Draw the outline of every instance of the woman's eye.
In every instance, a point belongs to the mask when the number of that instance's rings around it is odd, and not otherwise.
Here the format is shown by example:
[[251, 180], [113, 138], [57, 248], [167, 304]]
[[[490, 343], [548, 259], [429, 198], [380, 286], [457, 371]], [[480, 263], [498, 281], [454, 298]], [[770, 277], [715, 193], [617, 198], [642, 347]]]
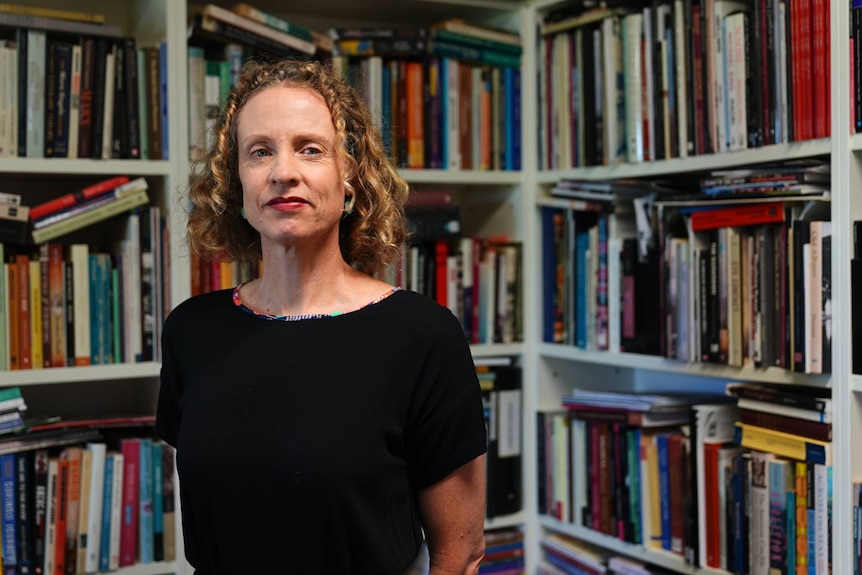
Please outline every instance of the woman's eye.
[[303, 148], [302, 153], [306, 155], [319, 155], [323, 153], [322, 150], [316, 147], [312, 146], [307, 146], [309, 147]]
[[253, 157], [264, 157], [268, 155], [268, 153], [266, 149], [260, 148], [256, 148], [258, 149], [253, 149], [249, 154]]

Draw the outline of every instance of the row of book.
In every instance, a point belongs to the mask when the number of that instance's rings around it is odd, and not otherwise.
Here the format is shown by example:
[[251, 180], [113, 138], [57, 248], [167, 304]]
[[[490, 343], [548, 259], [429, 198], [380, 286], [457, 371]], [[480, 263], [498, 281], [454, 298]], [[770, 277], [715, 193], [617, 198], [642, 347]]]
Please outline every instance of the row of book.
[[170, 308], [170, 261], [169, 236], [165, 218], [157, 206], [145, 206], [113, 221], [120, 229], [116, 241], [106, 246], [72, 243], [46, 242], [33, 249], [19, 246], [0, 244], [0, 319], [0, 369], [5, 370], [63, 367], [158, 360], [160, 323]]
[[524, 534], [520, 528], [512, 527], [485, 531], [485, 554], [479, 566], [478, 574], [483, 575], [522, 575], [525, 571], [524, 542]]
[[[3, 530], [0, 544], [4, 572], [80, 574], [111, 571], [138, 563], [175, 560], [176, 556], [174, 485], [174, 449], [159, 440], [136, 436], [141, 432], [131, 429], [98, 429], [105, 421], [63, 423], [34, 424], [26, 435], [0, 439], [0, 474]], [[154, 419], [150, 416], [108, 421], [107, 427], [152, 425]]]
[[756, 0], [750, 3], [731, 0], [664, 0], [640, 6], [600, 7], [557, 21], [547, 22], [540, 33], [540, 167], [547, 169], [646, 161], [722, 152], [829, 136], [830, 127], [829, 75], [829, 3], [817, 0]]
[[3, 87], [0, 103], [0, 155], [30, 157], [168, 159], [167, 88], [167, 45], [163, 42], [150, 46], [138, 46], [135, 37], [123, 36], [119, 25], [99, 24], [0, 12], [0, 30], [9, 30], [0, 41], [0, 83]]
[[632, 544], [677, 554], [693, 566], [720, 569], [733, 573], [764, 572], [771, 568], [792, 574], [798, 568], [813, 573], [829, 573], [831, 537], [830, 527], [832, 446], [831, 441], [832, 406], [829, 390], [799, 386], [731, 383], [725, 396], [656, 394], [644, 395], [576, 390], [563, 398], [563, 410], [539, 412], [539, 510], [557, 520], [594, 530]]
[[[648, 353], [690, 362], [720, 363], [732, 366], [779, 367], [803, 373], [828, 373], [831, 368], [831, 229], [827, 174], [804, 172], [816, 167], [781, 167], [744, 169], [701, 179], [691, 194], [666, 194], [650, 200], [649, 182], [632, 188], [641, 196], [630, 197], [613, 191], [613, 183], [560, 182], [550, 193], [565, 200], [542, 206], [543, 340], [591, 349]], [[823, 176], [827, 181], [807, 182], [807, 176]]]

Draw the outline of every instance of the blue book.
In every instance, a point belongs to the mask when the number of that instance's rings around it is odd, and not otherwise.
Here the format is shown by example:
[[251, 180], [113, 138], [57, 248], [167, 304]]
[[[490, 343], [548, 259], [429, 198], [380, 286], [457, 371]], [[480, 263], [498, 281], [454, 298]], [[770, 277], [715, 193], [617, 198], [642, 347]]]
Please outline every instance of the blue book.
[[99, 570], [104, 572], [110, 570], [110, 533], [111, 529], [112, 495], [115, 459], [113, 454], [108, 454], [105, 459], [103, 491], [102, 524], [100, 538]]
[[162, 451], [165, 445], [160, 442], [154, 442], [152, 447], [153, 491], [153, 548], [154, 560], [159, 561], [164, 560], [164, 525], [163, 502], [163, 456]]
[[668, 439], [667, 434], [658, 434], [656, 439], [659, 469], [659, 490], [660, 510], [661, 538], [662, 548], [669, 551], [672, 547], [671, 542], [671, 514], [670, 507], [671, 503], [670, 478], [668, 455]]
[[140, 438], [140, 457], [139, 508], [139, 563], [150, 563], [154, 561], [153, 530], [153, 482], [152, 439], [146, 438]]
[[16, 545], [17, 535], [16, 506], [16, 472], [15, 453], [0, 456], [0, 508], [2, 515], [0, 519], [2, 526], [2, 552], [3, 570], [5, 574], [16, 573], [17, 565], [17, 549]]
[[508, 126], [511, 137], [512, 145], [508, 168], [514, 171], [520, 171], [522, 168], [522, 150], [521, 146], [522, 130], [522, 117], [521, 113], [522, 97], [521, 70], [518, 68], [512, 68], [512, 84], [511, 97], [512, 103]]
[[586, 272], [587, 266], [587, 253], [589, 249], [589, 235], [584, 231], [576, 232], [575, 248], [576, 270], [574, 275], [575, 291], [575, 345], [580, 348], [585, 349], [587, 346], [587, 282], [588, 280]]
[[33, 566], [33, 545], [31, 535], [35, 503], [32, 495], [35, 491], [33, 483], [33, 478], [35, 463], [35, 459], [32, 451], [15, 453], [16, 475], [16, 490], [17, 504], [16, 508], [17, 526], [17, 547], [18, 575], [31, 575]]

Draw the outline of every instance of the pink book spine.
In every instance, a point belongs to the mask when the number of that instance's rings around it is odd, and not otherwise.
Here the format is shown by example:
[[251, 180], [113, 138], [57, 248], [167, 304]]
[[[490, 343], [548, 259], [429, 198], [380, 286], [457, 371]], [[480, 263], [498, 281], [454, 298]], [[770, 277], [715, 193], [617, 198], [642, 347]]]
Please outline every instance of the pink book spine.
[[122, 567], [136, 564], [138, 516], [138, 510], [140, 443], [135, 439], [123, 439], [121, 443], [121, 451], [124, 463], [120, 536], [120, 559], [118, 564]]

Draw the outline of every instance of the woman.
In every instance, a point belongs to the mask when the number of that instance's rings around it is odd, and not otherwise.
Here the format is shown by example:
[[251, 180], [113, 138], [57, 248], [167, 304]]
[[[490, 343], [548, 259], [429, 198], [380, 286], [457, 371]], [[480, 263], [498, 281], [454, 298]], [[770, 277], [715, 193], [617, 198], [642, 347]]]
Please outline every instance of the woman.
[[396, 574], [407, 569], [419, 551], [423, 532], [429, 547], [431, 574], [477, 573], [483, 550], [485, 432], [480, 393], [468, 346], [457, 320], [448, 310], [415, 293], [400, 290], [372, 277], [397, 259], [404, 236], [403, 207], [409, 189], [388, 162], [366, 106], [347, 84], [318, 63], [285, 61], [273, 64], [248, 64], [228, 100], [202, 174], [191, 182], [190, 246], [202, 255], [263, 262], [261, 277], [236, 288], [194, 297], [178, 306], [165, 321], [157, 430], [177, 451], [186, 555], [198, 575], [229, 573]]

